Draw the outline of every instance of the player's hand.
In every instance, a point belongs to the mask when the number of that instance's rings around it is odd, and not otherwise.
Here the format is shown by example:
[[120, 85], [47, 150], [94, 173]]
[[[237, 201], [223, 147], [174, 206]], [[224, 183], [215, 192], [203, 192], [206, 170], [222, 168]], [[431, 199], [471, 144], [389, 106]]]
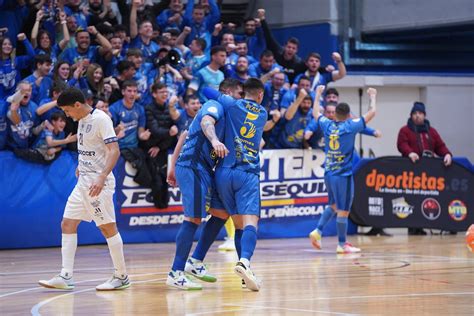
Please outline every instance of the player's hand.
[[419, 157], [417, 153], [413, 152], [408, 155], [408, 156], [414, 164], [415, 163], [419, 160]]
[[376, 96], [377, 94], [377, 90], [374, 88], [368, 88], [367, 93], [371, 98]]
[[225, 145], [218, 140], [216, 138], [212, 143], [213, 148], [218, 158], [224, 158], [229, 152]]
[[80, 177], [79, 176], [79, 172], [78, 167], [76, 167], [75, 174], [76, 178]]
[[148, 129], [146, 130], [141, 133], [140, 132], [139, 139], [145, 141], [149, 139], [151, 135], [151, 133]]
[[94, 182], [89, 188], [89, 195], [90, 197], [94, 197], [98, 196], [101, 192], [105, 184], [106, 176], [100, 174]]
[[155, 158], [158, 154], [160, 152], [160, 148], [156, 146], [153, 146], [155, 147], [151, 147], [148, 151], [148, 155], [149, 153], [150, 157]]
[[176, 125], [173, 125], [170, 129], [169, 134], [170, 136], [174, 136], [178, 134], [179, 130], [178, 132], [178, 129]]
[[66, 142], [69, 143], [73, 142], [77, 140], [77, 138], [75, 134], [74, 135], [71, 133], [69, 133], [67, 137], [65, 139]]
[[446, 166], [450, 166], [452, 162], [452, 158], [451, 154], [446, 154], [444, 157], [444, 165]]
[[342, 60], [342, 59], [341, 55], [337, 52], [333, 52], [332, 55], [332, 59], [337, 63], [341, 62]]
[[176, 187], [177, 183], [175, 175], [175, 168], [173, 167], [169, 167], [168, 169], [167, 182], [170, 186], [175, 187]]
[[374, 135], [376, 138], [381, 138], [382, 136], [382, 132], [379, 130], [375, 130]]

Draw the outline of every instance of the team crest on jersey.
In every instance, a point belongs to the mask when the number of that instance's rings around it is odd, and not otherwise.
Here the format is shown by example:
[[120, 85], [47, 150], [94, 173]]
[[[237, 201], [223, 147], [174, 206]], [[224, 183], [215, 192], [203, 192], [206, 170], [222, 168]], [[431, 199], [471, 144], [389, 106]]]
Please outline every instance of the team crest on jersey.
[[92, 127], [91, 123], [90, 125], [89, 123], [86, 127], [85, 133], [89, 133], [91, 131]]

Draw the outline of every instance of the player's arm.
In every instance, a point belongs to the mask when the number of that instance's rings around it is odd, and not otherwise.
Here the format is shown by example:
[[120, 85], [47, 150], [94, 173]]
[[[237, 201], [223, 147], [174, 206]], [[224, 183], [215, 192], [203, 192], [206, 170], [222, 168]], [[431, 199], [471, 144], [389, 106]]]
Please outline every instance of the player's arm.
[[314, 119], [317, 121], [319, 120], [317, 119], [321, 116], [320, 107], [320, 100], [321, 96], [324, 91], [325, 87], [324, 85], [318, 85], [316, 89], [316, 94], [313, 103], [313, 107], [312, 111]]
[[211, 143], [218, 157], [221, 158], [225, 157], [229, 152], [225, 145], [219, 141], [215, 131], [215, 126], [216, 120], [212, 117], [208, 115], [206, 115], [202, 118], [201, 123], [201, 128], [204, 134]]
[[92, 185], [90, 186], [89, 191], [89, 195], [92, 197], [98, 196], [101, 192], [104, 186], [106, 178], [112, 171], [116, 164], [120, 155], [120, 152], [118, 143], [116, 140], [106, 144], [106, 156], [105, 161], [106, 163], [104, 168]]
[[171, 158], [170, 163], [168, 167], [167, 183], [172, 186], [174, 187], [177, 185], [175, 175], [175, 166], [180, 153], [183, 146], [188, 133], [187, 129], [181, 133]]
[[374, 117], [376, 113], [376, 98], [377, 90], [373, 88], [369, 88], [367, 91], [367, 95], [368, 94], [370, 99], [369, 104], [369, 109], [367, 113], [363, 115], [363, 117], [365, 121], [366, 124], [371, 121]]

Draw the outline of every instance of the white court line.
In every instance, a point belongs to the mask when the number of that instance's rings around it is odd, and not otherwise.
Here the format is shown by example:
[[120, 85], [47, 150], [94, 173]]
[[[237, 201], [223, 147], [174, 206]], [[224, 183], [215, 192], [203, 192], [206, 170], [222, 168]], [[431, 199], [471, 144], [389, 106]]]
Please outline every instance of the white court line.
[[[33, 287], [35, 288], [30, 288], [18, 291], [8, 293], [0, 295], [0, 298], [7, 297], [13, 295], [31, 291], [43, 289], [48, 289], [44, 287]], [[101, 281], [109, 279], [107, 278], [100, 278], [98, 279], [91, 279], [75, 282], [75, 284], [80, 284], [90, 282]], [[144, 274], [130, 275], [130, 277], [135, 277], [152, 275], [161, 274], [161, 272], [157, 273], [148, 273]]]
[[306, 298], [286, 299], [281, 299], [273, 301], [256, 301], [256, 303], [263, 303], [280, 302], [303, 301], [331, 300], [335, 300], [344, 299], [344, 300], [351, 299], [366, 299], [377, 298], [375, 299], [382, 298], [395, 298], [414, 297], [437, 296], [442, 296], [469, 295], [473, 295], [474, 292], [440, 292], [436, 293], [420, 293], [398, 294], [377, 295], [357, 296], [351, 296], [329, 297]]
[[[55, 270], [40, 270], [24, 272], [0, 272], [0, 276], [19, 275], [19, 274], [23, 275], [28, 274], [33, 274], [50, 273], [54, 273], [58, 271], [57, 269]], [[74, 271], [75, 273], [83, 271], [88, 271], [105, 270], [109, 270], [113, 271], [113, 267], [102, 267], [100, 268], [89, 268], [75, 269]], [[139, 266], [128, 268], [129, 269], [153, 268], [156, 268], [156, 265], [152, 265], [150, 266]]]
[[[33, 306], [31, 310], [31, 314], [34, 316], [41, 316], [40, 312], [39, 311], [42, 307], [57, 299], [72, 295], [89, 291], [96, 290], [94, 286], [93, 288], [84, 289], [79, 291], [76, 291], [61, 295], [56, 296], [43, 301]], [[160, 278], [156, 279], [152, 279], [150, 280], [138, 281], [132, 282], [132, 285], [135, 284], [147, 283], [166, 280], [166, 278]], [[139, 275], [134, 275], [137, 276]]]

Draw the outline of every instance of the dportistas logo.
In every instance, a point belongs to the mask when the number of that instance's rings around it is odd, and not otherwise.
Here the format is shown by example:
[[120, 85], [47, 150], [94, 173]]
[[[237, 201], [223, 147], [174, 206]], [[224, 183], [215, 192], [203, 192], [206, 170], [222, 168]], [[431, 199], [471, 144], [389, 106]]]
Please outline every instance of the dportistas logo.
[[444, 177], [429, 176], [426, 172], [423, 172], [419, 175], [415, 175], [415, 173], [411, 171], [410, 172], [404, 171], [400, 174], [388, 174], [380, 173], [377, 169], [373, 169], [366, 177], [366, 183], [367, 187], [373, 187], [377, 191], [383, 188], [407, 189], [434, 190], [443, 191], [445, 188], [445, 181]]

